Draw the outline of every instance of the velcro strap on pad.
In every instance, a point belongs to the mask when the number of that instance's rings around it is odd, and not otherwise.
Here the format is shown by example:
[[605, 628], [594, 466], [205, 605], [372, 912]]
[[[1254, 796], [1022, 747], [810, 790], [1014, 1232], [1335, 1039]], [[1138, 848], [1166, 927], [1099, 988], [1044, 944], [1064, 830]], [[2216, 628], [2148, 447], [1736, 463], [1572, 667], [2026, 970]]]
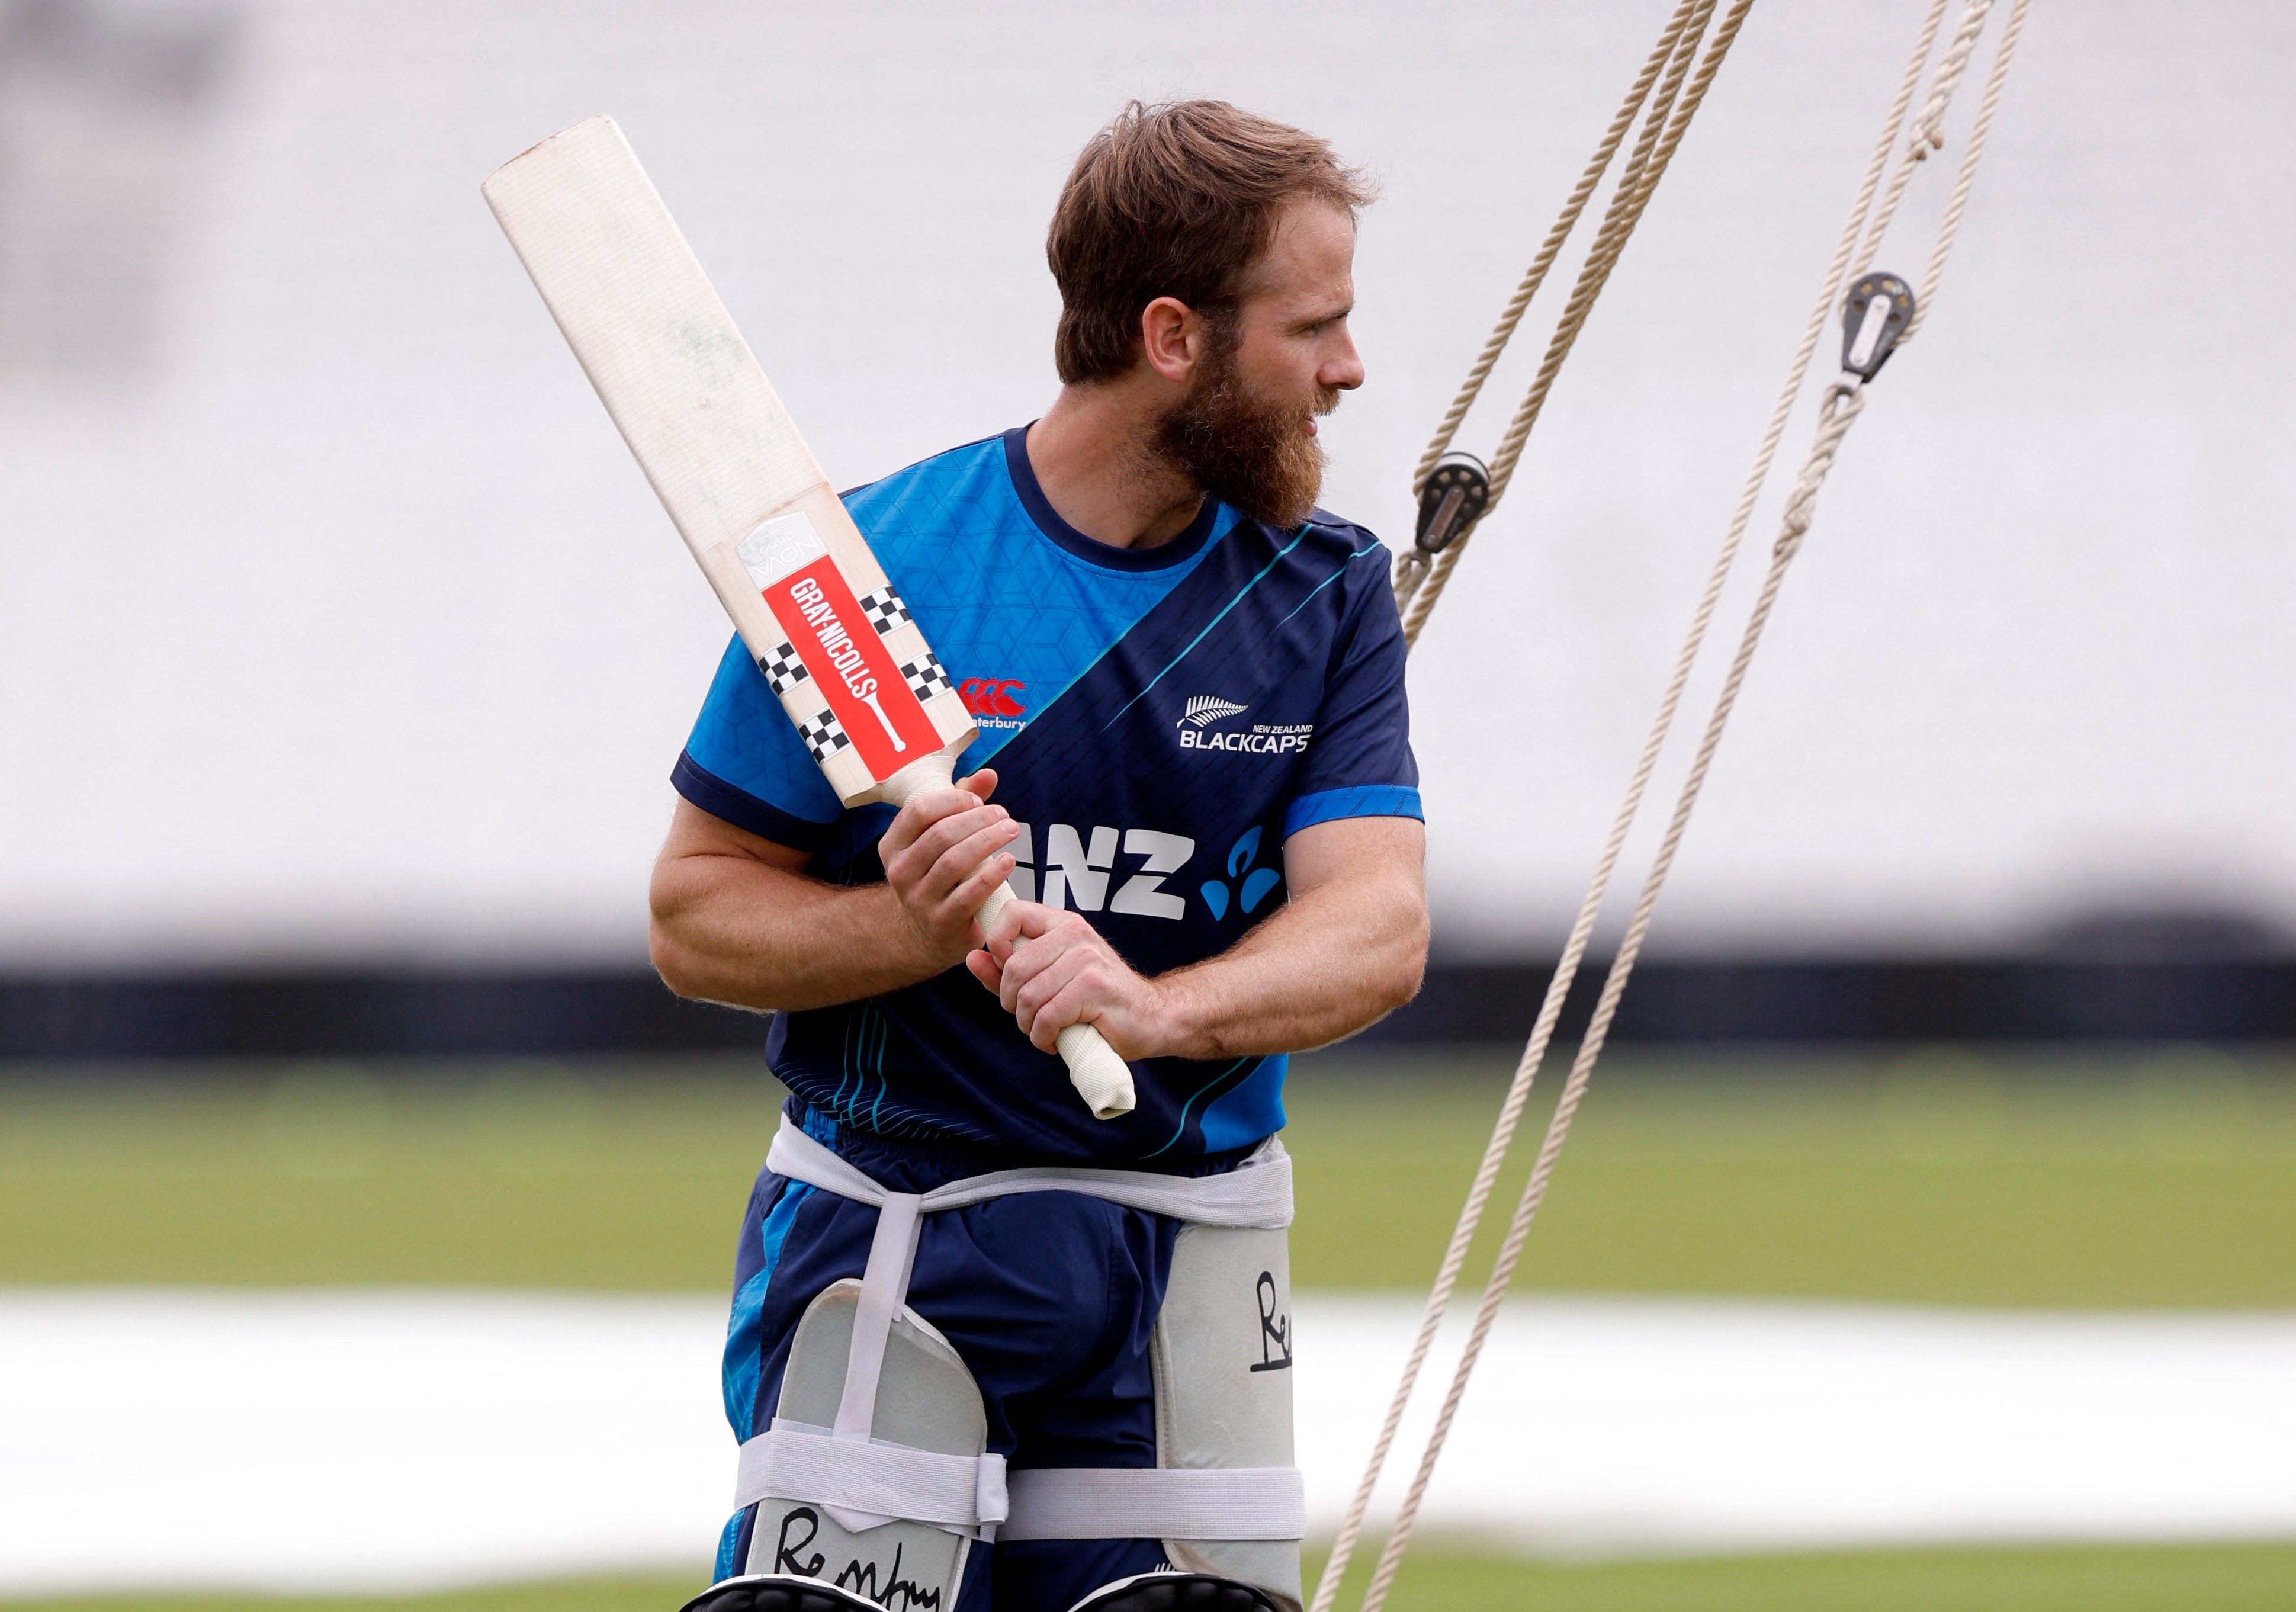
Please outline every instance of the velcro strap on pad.
[[1062, 1539], [1300, 1540], [1305, 1533], [1304, 1483], [1297, 1467], [1250, 1469], [1034, 1469], [1009, 1474], [1010, 1512], [998, 1530], [999, 1540]]
[[990, 1453], [973, 1458], [834, 1436], [827, 1433], [781, 1425], [747, 1441], [740, 1446], [735, 1505], [740, 1510], [766, 1498], [827, 1506], [960, 1530], [993, 1528], [1003, 1522], [1009, 1510], [1004, 1456]]

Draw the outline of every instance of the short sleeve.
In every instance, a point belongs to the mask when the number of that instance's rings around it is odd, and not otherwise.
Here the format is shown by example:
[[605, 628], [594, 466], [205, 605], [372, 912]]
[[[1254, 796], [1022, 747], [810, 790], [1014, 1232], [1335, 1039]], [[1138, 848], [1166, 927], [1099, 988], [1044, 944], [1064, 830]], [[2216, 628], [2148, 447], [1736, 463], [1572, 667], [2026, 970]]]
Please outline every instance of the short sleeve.
[[726, 651], [672, 777], [673, 786], [685, 800], [729, 823], [793, 849], [816, 851], [830, 839], [843, 809], [737, 634]]
[[1397, 610], [1382, 573], [1351, 601], [1333, 645], [1324, 691], [1311, 741], [1287, 805], [1282, 832], [1286, 838], [1314, 823], [1349, 817], [1384, 816], [1423, 818], [1415, 760], [1411, 751], [1405, 683], [1406, 648]]

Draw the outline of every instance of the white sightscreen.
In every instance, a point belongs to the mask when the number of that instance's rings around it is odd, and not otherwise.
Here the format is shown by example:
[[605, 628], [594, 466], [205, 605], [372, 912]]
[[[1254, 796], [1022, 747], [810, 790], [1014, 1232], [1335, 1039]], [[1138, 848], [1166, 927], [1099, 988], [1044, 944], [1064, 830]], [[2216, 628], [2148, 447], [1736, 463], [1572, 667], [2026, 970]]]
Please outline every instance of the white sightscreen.
[[[1215, 93], [1316, 127], [1386, 178], [1362, 233], [1357, 329], [1373, 378], [1332, 421], [1330, 506], [1406, 540], [1407, 469], [1667, 5], [926, 8], [265, 4], [60, 8], [125, 55], [18, 49], [0, 71], [0, 126], [16, 178], [0, 192], [0, 965], [217, 957], [640, 957], [646, 870], [672, 801], [666, 779], [727, 629], [480, 200], [478, 180], [539, 135], [601, 109], [619, 118], [833, 479], [849, 485], [1033, 416], [1052, 393], [1044, 222], [1076, 147], [1126, 96]], [[2289, 451], [2296, 336], [2270, 280], [2296, 254], [2286, 84], [2296, 30], [2284, 6], [2038, 6], [1935, 320], [1884, 377], [1832, 481], [1660, 916], [1662, 945], [2009, 946], [2100, 904], [2211, 905], [2296, 928], [2296, 454]], [[1457, 950], [1552, 946], [1595, 852], [1911, 32], [1915, 6], [1763, 0], [1557, 390], [1512, 500], [1482, 532], [1412, 672], [1440, 937]], [[1460, 445], [1488, 451], [1535, 354], [1504, 369]], [[136, 78], [135, 29], [168, 31], [199, 70]]]

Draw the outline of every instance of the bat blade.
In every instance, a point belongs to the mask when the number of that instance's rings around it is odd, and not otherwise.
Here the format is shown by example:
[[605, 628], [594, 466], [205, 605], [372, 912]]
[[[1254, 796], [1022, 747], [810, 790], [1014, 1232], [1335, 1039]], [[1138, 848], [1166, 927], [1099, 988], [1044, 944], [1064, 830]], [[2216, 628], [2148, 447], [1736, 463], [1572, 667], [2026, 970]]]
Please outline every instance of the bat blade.
[[874, 798], [895, 772], [943, 750], [953, 759], [976, 732], [963, 701], [842, 505], [615, 122], [599, 115], [548, 138], [499, 168], [480, 188], [611, 416], [839, 798], [848, 806]]
[[[842, 804], [906, 798], [949, 778], [952, 762], [977, 734], [960, 697], [813, 456], [616, 124], [601, 114], [551, 136], [496, 170], [480, 189], [615, 423]], [[1098, 1118], [1114, 1119], [1136, 1106], [1131, 1072], [1091, 1025], [1076, 1023], [1059, 1031], [1059, 1047], [1078, 1091]], [[980, 913], [984, 921], [1009, 894], [998, 884]]]

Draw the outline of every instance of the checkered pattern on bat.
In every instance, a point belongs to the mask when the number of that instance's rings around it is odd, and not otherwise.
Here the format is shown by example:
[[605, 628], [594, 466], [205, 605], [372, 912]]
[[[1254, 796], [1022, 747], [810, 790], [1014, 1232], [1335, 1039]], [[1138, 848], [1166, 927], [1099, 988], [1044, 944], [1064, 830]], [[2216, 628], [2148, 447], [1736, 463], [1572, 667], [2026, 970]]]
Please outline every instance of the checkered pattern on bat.
[[922, 657], [902, 665], [899, 668], [909, 687], [921, 703], [928, 701], [939, 694], [952, 691], [955, 685], [935, 656], [928, 650]]
[[785, 641], [768, 654], [758, 659], [758, 666], [777, 697], [783, 695], [809, 675], [792, 642]]
[[882, 637], [912, 620], [905, 604], [890, 584], [863, 595], [857, 600], [866, 618]]
[[816, 716], [800, 720], [795, 725], [817, 764], [824, 764], [840, 751], [850, 746], [851, 741], [833, 711], [824, 711]]

